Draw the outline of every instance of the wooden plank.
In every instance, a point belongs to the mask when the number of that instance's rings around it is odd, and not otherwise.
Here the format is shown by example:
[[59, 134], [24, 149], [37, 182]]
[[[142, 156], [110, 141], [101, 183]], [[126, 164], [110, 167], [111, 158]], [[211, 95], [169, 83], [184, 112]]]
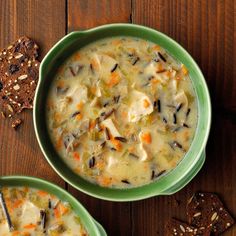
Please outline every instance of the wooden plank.
[[119, 0], [121, 1], [113, 0], [108, 1], [106, 0], [98, 0], [100, 1], [92, 0], [68, 0], [68, 30], [71, 31], [90, 28], [101, 25], [111, 23], [117, 23], [128, 22], [130, 21], [131, 7], [131, 0]]
[[[23, 0], [19, 1], [13, 0], [6, 0], [4, 1], [0, 1], [0, 47], [4, 48], [10, 43], [16, 40], [19, 36], [26, 35], [34, 39], [40, 45], [41, 51], [41, 58], [51, 47], [55, 42], [65, 34], [65, 0], [59, 0], [33, 1]], [[25, 123], [16, 132], [11, 128], [9, 120], [5, 120], [0, 117], [0, 175], [20, 174], [40, 177], [64, 185], [64, 181], [61, 180], [47, 163], [40, 150], [34, 133], [32, 117], [32, 111], [24, 111], [21, 116]]]
[[[78, 0], [68, 0], [68, 27], [69, 31], [91, 28], [99, 25], [104, 24], [118, 22], [129, 22], [131, 11], [131, 2], [128, 0], [124, 0], [118, 1], [114, 0], [110, 1], [102, 0], [98, 1], [92, 0], [85, 1], [85, 0], [76, 1]], [[131, 218], [130, 203], [117, 203], [99, 200], [88, 196], [84, 194], [77, 191], [69, 186], [68, 190], [76, 196], [80, 201], [97, 220], [103, 225], [109, 235], [114, 235], [131, 236]]]
[[234, 79], [236, 75], [236, 36], [236, 0], [218, 0], [220, 1], [211, 0], [207, 1], [203, 0], [182, 0], [178, 1], [168, 0], [133, 0], [132, 18], [134, 23], [150, 26], [165, 33], [174, 39], [187, 49], [200, 66], [207, 80], [211, 94], [213, 104], [217, 107], [223, 107], [228, 110], [236, 111], [236, 80]]
[[[207, 157], [206, 162], [203, 168], [200, 172], [189, 185], [179, 192], [171, 196], [165, 196], [157, 197], [142, 201], [132, 203], [133, 221], [133, 235], [137, 236], [148, 235], [150, 236], [155, 235], [164, 235], [164, 226], [167, 220], [173, 217], [186, 221], [186, 211], [185, 209], [187, 200], [197, 191], [201, 191], [216, 192], [221, 197], [232, 214], [236, 217], [236, 186], [235, 182], [236, 174], [235, 170], [236, 152], [236, 148], [235, 144], [236, 138], [236, 124], [230, 118], [225, 118], [217, 117], [213, 122], [213, 127], [207, 149]], [[236, 236], [236, 231], [234, 226], [223, 235], [230, 236]]]

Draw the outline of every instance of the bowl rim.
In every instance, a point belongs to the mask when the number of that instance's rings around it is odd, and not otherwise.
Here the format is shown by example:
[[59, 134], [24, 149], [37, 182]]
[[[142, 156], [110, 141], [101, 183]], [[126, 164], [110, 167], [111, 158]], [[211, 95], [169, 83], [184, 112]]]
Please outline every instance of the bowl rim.
[[[79, 216], [80, 218], [82, 214], [85, 216], [82, 220], [87, 221], [89, 225], [82, 225], [87, 229], [91, 229], [92, 226], [92, 235], [96, 236], [100, 235], [100, 232], [96, 224], [97, 223], [90, 214], [87, 210], [77, 199], [64, 189], [53, 183], [43, 179], [32, 176], [18, 175], [9, 175], [5, 176], [0, 176], [0, 188], [4, 186], [19, 187], [23, 187], [26, 185], [29, 187], [41, 190], [44, 190], [50, 193], [50, 189], [51, 189], [57, 193], [51, 193], [56, 196], [60, 199], [64, 201], [68, 201], [71, 205], [72, 203], [74, 208], [82, 213]], [[63, 199], [61, 198], [56, 194], [60, 193], [67, 198]], [[40, 187], [34, 187], [39, 184], [40, 184]], [[20, 183], [24, 182], [27, 184], [22, 184]]]
[[[189, 175], [191, 170], [196, 164], [204, 151], [209, 135], [211, 123], [211, 116], [212, 114], [210, 96], [205, 79], [200, 69], [197, 64], [188, 52], [179, 44], [171, 38], [163, 33], [151, 28], [145, 26], [127, 23], [115, 23], [113, 24], [108, 24], [81, 31], [74, 31], [65, 36], [56, 43], [50, 50], [41, 62], [39, 83], [36, 90], [34, 104], [35, 104], [33, 114], [34, 128], [39, 145], [47, 161], [60, 177], [77, 189], [89, 195], [100, 199], [114, 201], [132, 201], [144, 199], [158, 195], [166, 195], [174, 193], [165, 191], [181, 181], [184, 178]], [[97, 190], [93, 191], [87, 187], [81, 187], [77, 181], [76, 184], [71, 177], [65, 175], [62, 170], [58, 170], [49, 156], [42, 141], [42, 138], [39, 130], [37, 126], [39, 119], [36, 109], [38, 101], [40, 87], [42, 80], [44, 67], [47, 67], [47, 63], [50, 59], [51, 54], [54, 54], [65, 41], [73, 37], [81, 37], [81, 35], [99, 32], [101, 30], [109, 30], [114, 28], [133, 29], [145, 31], [160, 37], [176, 48], [186, 57], [190, 64], [194, 67], [194, 71], [198, 74], [205, 98], [205, 103], [207, 110], [205, 125], [204, 130], [204, 135], [197, 153], [189, 166], [187, 171], [181, 174], [178, 169], [182, 162], [188, 154], [191, 149], [191, 147], [176, 167], [157, 181], [155, 181], [149, 184], [137, 187], [130, 188], [135, 191], [130, 191], [130, 189], [112, 189], [115, 194], [107, 193], [112, 190], [109, 187], [103, 192], [104, 187], [96, 186]], [[164, 179], [168, 182], [165, 178], [170, 177], [172, 178], [171, 185], [164, 188], [159, 186], [153, 186], [160, 182]], [[199, 170], [190, 174], [188, 182], [197, 174]], [[182, 187], [186, 186], [186, 181], [182, 183]], [[178, 175], [178, 178], [174, 178], [173, 174]], [[125, 191], [130, 193], [125, 195]], [[196, 133], [199, 132], [196, 127]], [[121, 32], [119, 36], [123, 36]], [[193, 144], [196, 134], [192, 142]]]

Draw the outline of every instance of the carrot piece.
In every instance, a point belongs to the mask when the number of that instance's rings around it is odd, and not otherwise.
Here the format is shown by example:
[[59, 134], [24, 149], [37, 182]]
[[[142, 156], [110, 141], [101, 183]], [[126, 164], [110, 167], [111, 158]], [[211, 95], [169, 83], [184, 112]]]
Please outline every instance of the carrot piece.
[[81, 110], [83, 107], [84, 103], [83, 102], [79, 102], [76, 106], [78, 110]]
[[80, 160], [80, 156], [79, 153], [75, 152], [73, 152], [73, 157], [74, 159], [79, 161]]
[[142, 134], [141, 137], [142, 141], [143, 141], [148, 144], [150, 144], [152, 142], [152, 138], [150, 132], [146, 132]]
[[160, 50], [160, 46], [158, 45], [154, 45], [153, 48], [153, 50], [158, 50], [159, 51]]
[[94, 129], [96, 125], [96, 120], [91, 120], [89, 124], [89, 129], [90, 131]]
[[66, 214], [69, 210], [69, 208], [65, 206], [61, 203], [59, 204], [60, 212], [61, 216], [62, 215]]
[[61, 136], [60, 136], [57, 141], [56, 144], [56, 148], [57, 150], [61, 149], [63, 145], [63, 141]]
[[81, 56], [80, 57], [80, 52], [79, 54], [78, 52], [73, 55], [73, 60], [78, 61], [76, 60], [80, 60]]
[[144, 98], [143, 103], [144, 108], [148, 108], [150, 106], [150, 102], [146, 99], [145, 100]]
[[120, 44], [121, 44], [121, 40], [114, 40], [113, 39], [112, 44], [116, 46]]
[[37, 226], [38, 225], [34, 224], [31, 223], [22, 227], [25, 229], [33, 229], [37, 227]]
[[112, 180], [113, 179], [109, 177], [99, 176], [98, 176], [97, 180], [100, 185], [105, 186], [109, 186], [111, 184]]
[[76, 114], [76, 120], [80, 121], [83, 117], [83, 115], [82, 114], [78, 114], [77, 116]]
[[183, 65], [181, 69], [184, 75], [187, 75], [188, 73], [188, 71], [185, 65]]
[[18, 231], [14, 231], [13, 233], [12, 231], [12, 236], [19, 236], [20, 234], [20, 232]]
[[23, 203], [24, 202], [20, 199], [16, 199], [18, 200], [14, 201], [13, 207], [14, 209], [20, 207]]
[[111, 141], [114, 146], [115, 147], [117, 151], [121, 151], [122, 149], [122, 145], [120, 141], [113, 138], [111, 138]]
[[157, 63], [156, 69], [158, 70], [156, 71], [157, 73], [162, 71], [164, 69], [161, 63]]
[[54, 215], [56, 219], [59, 219], [61, 216], [58, 205], [54, 210]]
[[180, 76], [176, 76], [175, 79], [177, 80], [181, 80], [181, 77]]
[[57, 83], [57, 87], [63, 88], [65, 84], [66, 83], [62, 80], [58, 80]]
[[41, 190], [37, 191], [37, 193], [38, 195], [43, 197], [44, 196], [48, 195], [48, 193], [42, 190]]
[[24, 236], [28, 236], [32, 235], [28, 232], [23, 232], [22, 236], [23, 235]]
[[114, 86], [120, 82], [119, 74], [117, 72], [112, 72], [111, 75], [110, 81], [106, 84], [110, 87], [113, 87]]

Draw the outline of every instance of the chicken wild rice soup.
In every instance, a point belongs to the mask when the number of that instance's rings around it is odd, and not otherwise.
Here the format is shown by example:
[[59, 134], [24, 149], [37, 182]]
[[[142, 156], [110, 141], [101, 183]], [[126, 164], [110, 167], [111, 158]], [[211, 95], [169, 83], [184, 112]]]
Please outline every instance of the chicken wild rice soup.
[[135, 187], [150, 183], [166, 172], [176, 167], [190, 147], [195, 131], [197, 123], [197, 99], [186, 67], [175, 59], [166, 51], [158, 45], [142, 39], [129, 37], [114, 37], [96, 41], [82, 48], [73, 54], [58, 70], [52, 83], [47, 101], [47, 123], [50, 136], [56, 150], [65, 163], [76, 173], [86, 179], [101, 186], [117, 188], [126, 188]]
[[24, 187], [3, 187], [1, 191], [2, 196], [4, 196], [4, 201], [12, 223], [13, 228], [10, 233], [6, 217], [3, 210], [0, 205], [0, 236], [45, 236], [43, 235], [52, 236], [86, 236], [88, 235], [79, 218], [73, 211], [69, 203], [61, 201], [55, 196], [44, 191], [32, 188]]

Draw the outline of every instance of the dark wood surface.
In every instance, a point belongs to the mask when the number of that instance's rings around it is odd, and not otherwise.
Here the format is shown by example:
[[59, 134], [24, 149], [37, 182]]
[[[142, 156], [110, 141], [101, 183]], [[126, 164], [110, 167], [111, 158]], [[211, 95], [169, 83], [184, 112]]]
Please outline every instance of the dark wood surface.
[[[68, 32], [90, 28], [102, 24], [118, 22], [130, 22], [149, 26], [165, 33], [174, 39], [187, 49], [200, 66], [206, 78], [210, 90], [213, 107], [213, 119], [211, 132], [207, 148], [207, 160], [199, 174], [184, 189], [172, 196], [162, 196], [131, 203], [116, 203], [95, 199], [77, 191], [60, 179], [48, 164], [41, 153], [34, 134], [32, 118], [32, 111], [22, 112], [24, 123], [16, 132], [10, 126], [10, 121], [0, 118], [0, 175], [20, 174], [37, 176], [54, 182], [65, 188], [81, 201], [88, 210], [106, 229], [109, 235], [113, 236], [120, 235], [145, 236], [164, 235], [163, 230], [165, 221], [173, 216], [185, 220], [185, 204], [188, 199], [196, 190], [218, 192], [232, 213], [236, 218], [236, 98], [236, 0], [119, 0], [39, 0], [35, 1], [23, 0], [0, 0], [0, 48], [5, 47], [20, 36], [25, 35], [33, 38], [39, 43], [41, 50], [41, 59], [54, 43]], [[226, 236], [236, 236], [236, 226], [227, 231]]]

